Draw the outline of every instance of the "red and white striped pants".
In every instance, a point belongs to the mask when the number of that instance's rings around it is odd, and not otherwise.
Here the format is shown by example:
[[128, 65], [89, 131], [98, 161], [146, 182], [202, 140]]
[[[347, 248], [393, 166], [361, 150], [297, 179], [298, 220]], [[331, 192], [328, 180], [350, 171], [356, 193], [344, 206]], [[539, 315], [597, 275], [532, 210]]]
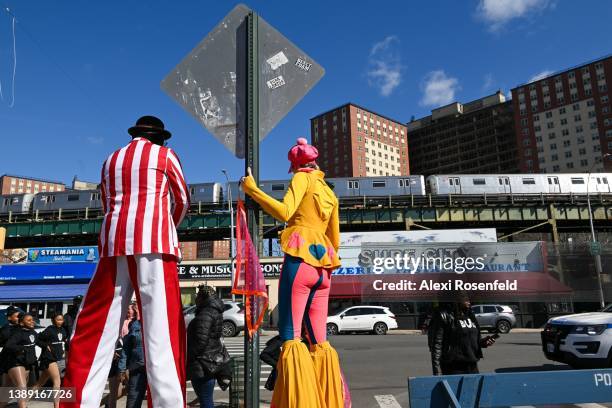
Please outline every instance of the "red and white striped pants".
[[101, 258], [83, 301], [73, 329], [63, 387], [75, 387], [76, 402], [65, 402], [59, 405], [64, 408], [99, 408], [113, 358], [115, 346], [133, 294], [135, 292], [140, 311], [148, 386], [148, 406], [158, 408], [176, 408], [185, 407], [185, 329], [177, 274], [176, 259], [173, 255], [159, 254], [139, 255]]

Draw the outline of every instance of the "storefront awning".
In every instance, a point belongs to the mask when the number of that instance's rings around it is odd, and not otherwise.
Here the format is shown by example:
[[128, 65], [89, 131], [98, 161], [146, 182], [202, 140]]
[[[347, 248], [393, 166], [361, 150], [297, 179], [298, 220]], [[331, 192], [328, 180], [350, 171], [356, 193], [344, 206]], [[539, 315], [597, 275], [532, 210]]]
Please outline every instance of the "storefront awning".
[[13, 302], [52, 301], [72, 300], [76, 295], [85, 295], [88, 284], [50, 284], [48, 285], [0, 285], [0, 303]]

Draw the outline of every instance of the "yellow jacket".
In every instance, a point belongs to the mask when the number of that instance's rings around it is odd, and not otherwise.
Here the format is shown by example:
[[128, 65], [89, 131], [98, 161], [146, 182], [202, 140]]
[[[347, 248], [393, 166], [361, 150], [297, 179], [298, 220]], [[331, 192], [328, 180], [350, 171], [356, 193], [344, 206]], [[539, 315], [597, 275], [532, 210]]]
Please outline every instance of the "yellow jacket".
[[318, 170], [310, 172], [296, 172], [281, 203], [265, 193], [259, 188], [252, 177], [246, 177], [243, 182], [243, 190], [250, 196], [269, 214], [280, 221], [287, 223], [287, 227], [281, 233], [281, 247], [285, 253], [300, 258], [311, 266], [333, 269], [340, 266], [338, 251], [340, 241], [339, 222], [339, 203], [333, 192], [324, 181], [324, 173]]

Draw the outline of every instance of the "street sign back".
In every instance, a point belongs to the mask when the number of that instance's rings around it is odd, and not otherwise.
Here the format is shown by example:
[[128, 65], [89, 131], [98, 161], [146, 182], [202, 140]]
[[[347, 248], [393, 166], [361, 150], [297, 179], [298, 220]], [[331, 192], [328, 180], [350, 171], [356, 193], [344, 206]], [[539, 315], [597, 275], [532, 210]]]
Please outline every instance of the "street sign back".
[[[245, 158], [245, 134], [246, 46], [246, 18], [251, 10], [240, 3], [162, 80], [161, 88], [189, 113], [231, 152], [238, 158]], [[260, 17], [259, 22], [259, 105], [260, 140], [264, 139], [278, 123], [324, 75], [324, 69]]]

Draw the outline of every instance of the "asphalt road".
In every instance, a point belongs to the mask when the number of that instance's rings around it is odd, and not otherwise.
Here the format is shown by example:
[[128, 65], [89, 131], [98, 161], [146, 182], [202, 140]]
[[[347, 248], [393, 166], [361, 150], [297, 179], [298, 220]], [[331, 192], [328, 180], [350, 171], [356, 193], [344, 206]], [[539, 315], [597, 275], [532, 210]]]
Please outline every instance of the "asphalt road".
[[[359, 335], [342, 335], [331, 338], [332, 343], [340, 355], [342, 367], [349, 383], [354, 408], [378, 408], [389, 405], [380, 404], [376, 397], [392, 395], [400, 407], [408, 407], [407, 378], [413, 376], [427, 376], [432, 374], [426, 335], [396, 335], [390, 334], [385, 336]], [[495, 345], [484, 351], [484, 358], [479, 364], [480, 372], [539, 371], [570, 369], [566, 366], [546, 360], [541, 349], [539, 333], [511, 333], [501, 337]]]
[[[408, 407], [407, 378], [411, 376], [424, 376], [431, 375], [431, 367], [426, 336], [418, 334], [389, 334], [385, 336], [361, 335], [341, 335], [332, 337], [330, 341], [339, 353], [342, 367], [351, 391], [353, 408], [389, 408]], [[538, 371], [561, 370], [569, 369], [568, 366], [546, 360], [541, 350], [539, 333], [511, 333], [500, 338], [495, 345], [485, 351], [485, 355], [479, 366], [481, 372]], [[242, 337], [225, 339], [229, 350], [233, 356], [242, 354]], [[214, 399], [221, 406], [227, 406], [229, 393], [216, 390]], [[261, 407], [267, 406], [271, 398], [271, 392], [261, 389]], [[261, 383], [262, 388], [271, 367], [263, 365]], [[188, 384], [188, 402], [195, 398], [190, 382]], [[50, 407], [50, 403], [33, 403], [31, 407]], [[603, 407], [597, 404], [584, 404], [580, 407]], [[125, 406], [125, 397], [117, 404], [120, 408]], [[270, 336], [261, 338], [262, 347]]]

